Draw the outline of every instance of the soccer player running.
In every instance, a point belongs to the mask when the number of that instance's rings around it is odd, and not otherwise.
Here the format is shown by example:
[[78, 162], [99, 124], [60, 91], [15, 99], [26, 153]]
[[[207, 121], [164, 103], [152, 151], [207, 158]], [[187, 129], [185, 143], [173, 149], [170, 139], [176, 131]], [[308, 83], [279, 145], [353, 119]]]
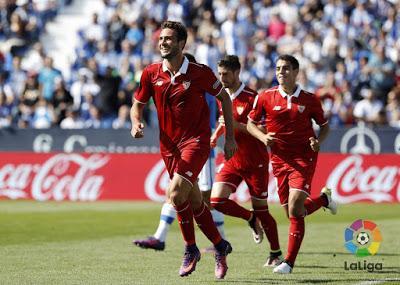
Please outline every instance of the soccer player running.
[[[224, 214], [244, 219], [249, 225], [253, 232], [253, 238], [256, 243], [261, 243], [264, 231], [270, 243], [270, 255], [267, 260], [265, 266], [275, 266], [281, 263], [281, 253], [276, 222], [268, 210], [268, 175], [269, 159], [266, 146], [261, 142], [249, 134], [246, 128], [247, 117], [253, 106], [257, 93], [240, 81], [239, 77], [241, 65], [237, 56], [231, 55], [227, 55], [218, 62], [218, 70], [219, 78], [225, 89], [229, 94], [232, 101], [232, 106], [234, 121], [235, 139], [238, 145], [238, 150], [230, 160], [224, 161], [217, 173], [211, 196], [211, 203], [214, 208]], [[248, 210], [229, 198], [243, 180], [245, 181], [249, 189], [253, 210]], [[223, 123], [218, 126], [216, 131], [211, 138], [212, 145], [215, 145], [218, 138], [224, 130]], [[263, 126], [255, 126], [257, 127], [264, 128]]]
[[[165, 201], [162, 207], [160, 217], [159, 224], [153, 236], [150, 236], [144, 239], [133, 240], [133, 243], [141, 248], [159, 250], [161, 251], [165, 249], [165, 241], [171, 225], [176, 217], [176, 211], [169, 201]], [[210, 154], [199, 175], [198, 183], [204, 202], [210, 207], [210, 199], [211, 191], [215, 175], [215, 155], [214, 148], [210, 150]], [[215, 97], [206, 93], [206, 100], [210, 113], [210, 126], [211, 130], [215, 130], [217, 110]], [[224, 215], [220, 212], [214, 209], [211, 209], [212, 218], [222, 238], [225, 239], [224, 228]], [[196, 63], [195, 57], [192, 54], [184, 52], [184, 56], [191, 62]], [[214, 252], [214, 246], [203, 249], [203, 252]]]
[[[311, 184], [317, 162], [317, 158], [320, 145], [328, 135], [329, 130], [328, 121], [324, 118], [321, 104], [314, 94], [304, 91], [296, 83], [296, 78], [299, 72], [299, 64], [296, 58], [290, 55], [280, 55], [276, 63], [276, 76], [280, 86], [271, 88], [261, 93], [255, 103], [253, 109], [250, 113], [247, 125], [247, 129], [252, 135], [271, 148], [271, 161], [274, 175], [277, 179], [278, 193], [281, 203], [285, 208], [290, 221], [288, 244], [288, 250], [284, 261], [272, 271], [283, 274], [291, 273], [305, 232], [304, 217], [323, 207], [328, 208], [332, 214], [336, 214], [336, 204], [331, 198], [331, 191], [327, 188], [323, 188], [319, 197], [310, 199]], [[312, 125], [312, 119], [320, 126], [319, 136], [315, 135]], [[260, 131], [257, 124], [265, 119], [267, 132]]]
[[187, 31], [184, 25], [178, 22], [167, 21], [162, 24], [158, 43], [163, 62], [148, 65], [143, 71], [138, 89], [134, 96], [134, 101], [131, 110], [132, 129], [130, 134], [135, 138], [140, 138], [144, 136], [144, 125], [142, 121], [143, 109], [148, 100], [153, 97], [157, 111], [160, 131], [160, 151], [171, 179], [168, 190], [168, 198], [176, 210], [185, 245], [183, 261], [179, 271], [180, 276], [187, 276], [194, 271], [201, 255], [196, 243], [194, 229], [193, 218], [206, 236], [215, 246], [215, 276], [220, 279], [224, 277], [227, 271], [226, 257], [232, 250], [231, 245], [221, 237], [212, 219], [210, 211], [203, 201], [197, 183], [197, 177], [209, 155], [210, 147], [209, 111], [204, 96], [206, 92], [218, 98], [222, 103], [227, 132], [225, 138], [225, 155], [228, 160], [235, 152], [237, 147], [234, 139], [232, 121], [232, 111], [229, 96], [211, 70], [206, 66], [189, 62], [182, 52], [187, 40]]

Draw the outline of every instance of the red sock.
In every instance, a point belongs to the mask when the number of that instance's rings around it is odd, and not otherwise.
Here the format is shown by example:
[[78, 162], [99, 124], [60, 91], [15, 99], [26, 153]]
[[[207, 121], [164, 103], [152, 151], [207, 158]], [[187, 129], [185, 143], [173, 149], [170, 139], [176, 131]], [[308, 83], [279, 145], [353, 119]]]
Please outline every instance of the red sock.
[[218, 211], [222, 212], [223, 214], [227, 215], [244, 219], [247, 221], [251, 218], [251, 211], [250, 211], [236, 203], [234, 201], [227, 198], [211, 198], [210, 201], [211, 201], [211, 205]]
[[188, 200], [183, 203], [179, 205], [174, 206], [175, 209], [177, 213], [177, 216], [182, 235], [185, 242], [187, 246], [195, 244], [195, 235], [194, 231], [193, 214], [192, 209], [188, 201]]
[[266, 235], [269, 241], [271, 249], [271, 252], [275, 252], [280, 250], [280, 249], [277, 226], [276, 222], [272, 215], [269, 213], [268, 206], [264, 206], [266, 207], [254, 209], [254, 212], [256, 216], [260, 221]]
[[320, 196], [316, 198], [307, 198], [305, 201], [304, 206], [306, 210], [306, 215], [310, 215], [314, 212], [319, 209], [323, 206], [326, 206], [326, 198], [322, 196]]
[[214, 245], [220, 242], [222, 238], [213, 221], [211, 213], [209, 209], [205, 204], [204, 201], [202, 205], [202, 206], [197, 209], [193, 210], [194, 217], [198, 226], [201, 230], [206, 236]]
[[289, 237], [288, 242], [288, 251], [286, 256], [285, 259], [294, 265], [295, 261], [301, 245], [304, 236], [305, 228], [304, 221], [304, 217], [290, 217]]

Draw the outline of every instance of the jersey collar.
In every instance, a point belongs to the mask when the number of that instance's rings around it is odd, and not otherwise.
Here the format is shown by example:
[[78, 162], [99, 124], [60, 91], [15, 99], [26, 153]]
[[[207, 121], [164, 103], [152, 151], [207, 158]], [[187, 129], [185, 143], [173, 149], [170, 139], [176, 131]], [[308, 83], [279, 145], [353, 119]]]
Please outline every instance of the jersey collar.
[[231, 100], [233, 100], [244, 90], [245, 86], [245, 84], [243, 83], [241, 83], [240, 87], [232, 94], [229, 93], [229, 89], [226, 89], [227, 92], [230, 96]]
[[[176, 73], [174, 77], [176, 77], [180, 75], [181, 74], [186, 74], [188, 69], [189, 64], [189, 60], [184, 56], [184, 59], [182, 64], [178, 72], [179, 73]], [[166, 65], [166, 59], [164, 59], [162, 64], [162, 68], [163, 72], [169, 71], [170, 72]]]
[[292, 97], [297, 97], [299, 96], [301, 91], [301, 87], [298, 85], [297, 84], [297, 88], [293, 94], [294, 95], [289, 95], [284, 91], [280, 85], [279, 86], [278, 90], [280, 94], [284, 99], [287, 95], [289, 97], [294, 96]]

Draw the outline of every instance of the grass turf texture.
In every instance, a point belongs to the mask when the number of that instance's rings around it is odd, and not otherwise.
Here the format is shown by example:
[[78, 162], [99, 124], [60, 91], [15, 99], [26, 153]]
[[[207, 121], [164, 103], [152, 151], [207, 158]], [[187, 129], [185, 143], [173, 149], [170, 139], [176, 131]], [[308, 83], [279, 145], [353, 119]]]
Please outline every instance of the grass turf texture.
[[[195, 272], [187, 278], [177, 276], [183, 250], [182, 238], [176, 222], [172, 225], [165, 251], [144, 250], [132, 245], [131, 240], [153, 234], [158, 224], [161, 205], [149, 202], [134, 203], [130, 202], [63, 203], [49, 202], [43, 203], [27, 201], [0, 201], [0, 284], [208, 284], [217, 282], [235, 284], [400, 284], [400, 204], [358, 204], [341, 206], [337, 217], [321, 210], [306, 218], [306, 234], [293, 274], [284, 276], [273, 274], [271, 268], [262, 268], [268, 253], [266, 238], [260, 246], [253, 242], [246, 222], [231, 218], [225, 218], [225, 228], [228, 239], [232, 244], [234, 251], [228, 258], [229, 269], [225, 281], [214, 281], [214, 262], [212, 254], [203, 254]], [[384, 238], [377, 255], [364, 258], [358, 258], [347, 252], [344, 247], [344, 231], [355, 219], [371, 219], [377, 224]], [[288, 223], [280, 206], [271, 205], [271, 212], [277, 219], [282, 250], [286, 252]], [[368, 263], [382, 263], [382, 270], [373, 272], [345, 270], [343, 265], [360, 261], [363, 267], [364, 259]], [[210, 245], [200, 231], [196, 229], [198, 247], [206, 247]], [[387, 280], [383, 283], [369, 282], [372, 280]]]

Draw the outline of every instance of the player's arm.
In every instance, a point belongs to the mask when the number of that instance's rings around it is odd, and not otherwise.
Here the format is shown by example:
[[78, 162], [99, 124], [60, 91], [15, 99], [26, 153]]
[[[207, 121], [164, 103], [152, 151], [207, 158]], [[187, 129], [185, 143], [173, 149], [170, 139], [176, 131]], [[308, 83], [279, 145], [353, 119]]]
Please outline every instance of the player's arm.
[[220, 92], [217, 96], [217, 99], [221, 102], [223, 114], [225, 125], [225, 148], [224, 146], [225, 157], [227, 160], [231, 158], [234, 154], [237, 149], [237, 146], [234, 137], [233, 120], [232, 109], [232, 105], [231, 100], [229, 96], [226, 91], [222, 88]]
[[310, 146], [311, 148], [314, 152], [318, 152], [320, 149], [320, 144], [325, 140], [328, 135], [330, 129], [328, 120], [324, 117], [324, 114], [321, 103], [319, 100], [313, 100], [314, 104], [312, 106], [311, 104], [312, 110], [312, 118], [320, 127], [320, 129], [318, 137], [311, 137], [309, 138], [310, 142]]
[[217, 143], [218, 140], [221, 135], [224, 134], [225, 130], [224, 124], [221, 124], [221, 122], [211, 136], [210, 141], [210, 145], [212, 148], [216, 147]]
[[319, 133], [318, 138], [311, 137], [309, 138], [310, 142], [310, 146], [313, 151], [315, 152], [319, 151], [321, 143], [326, 139], [329, 133], [330, 129], [328, 122], [325, 122], [327, 123], [321, 126], [320, 125], [320, 129]]
[[275, 137], [274, 138], [275, 133], [271, 132], [265, 132], [265, 128], [260, 126], [260, 125], [250, 119], [248, 119], [247, 126], [247, 131], [253, 136], [259, 140], [267, 146], [269, 146], [273, 144]]
[[136, 138], [140, 138], [144, 136], [143, 129], [144, 129], [144, 125], [142, 121], [143, 115], [143, 110], [145, 106], [145, 104], [140, 102], [136, 100], [134, 100], [133, 104], [130, 111], [130, 115], [132, 126], [131, 133], [132, 137]]

